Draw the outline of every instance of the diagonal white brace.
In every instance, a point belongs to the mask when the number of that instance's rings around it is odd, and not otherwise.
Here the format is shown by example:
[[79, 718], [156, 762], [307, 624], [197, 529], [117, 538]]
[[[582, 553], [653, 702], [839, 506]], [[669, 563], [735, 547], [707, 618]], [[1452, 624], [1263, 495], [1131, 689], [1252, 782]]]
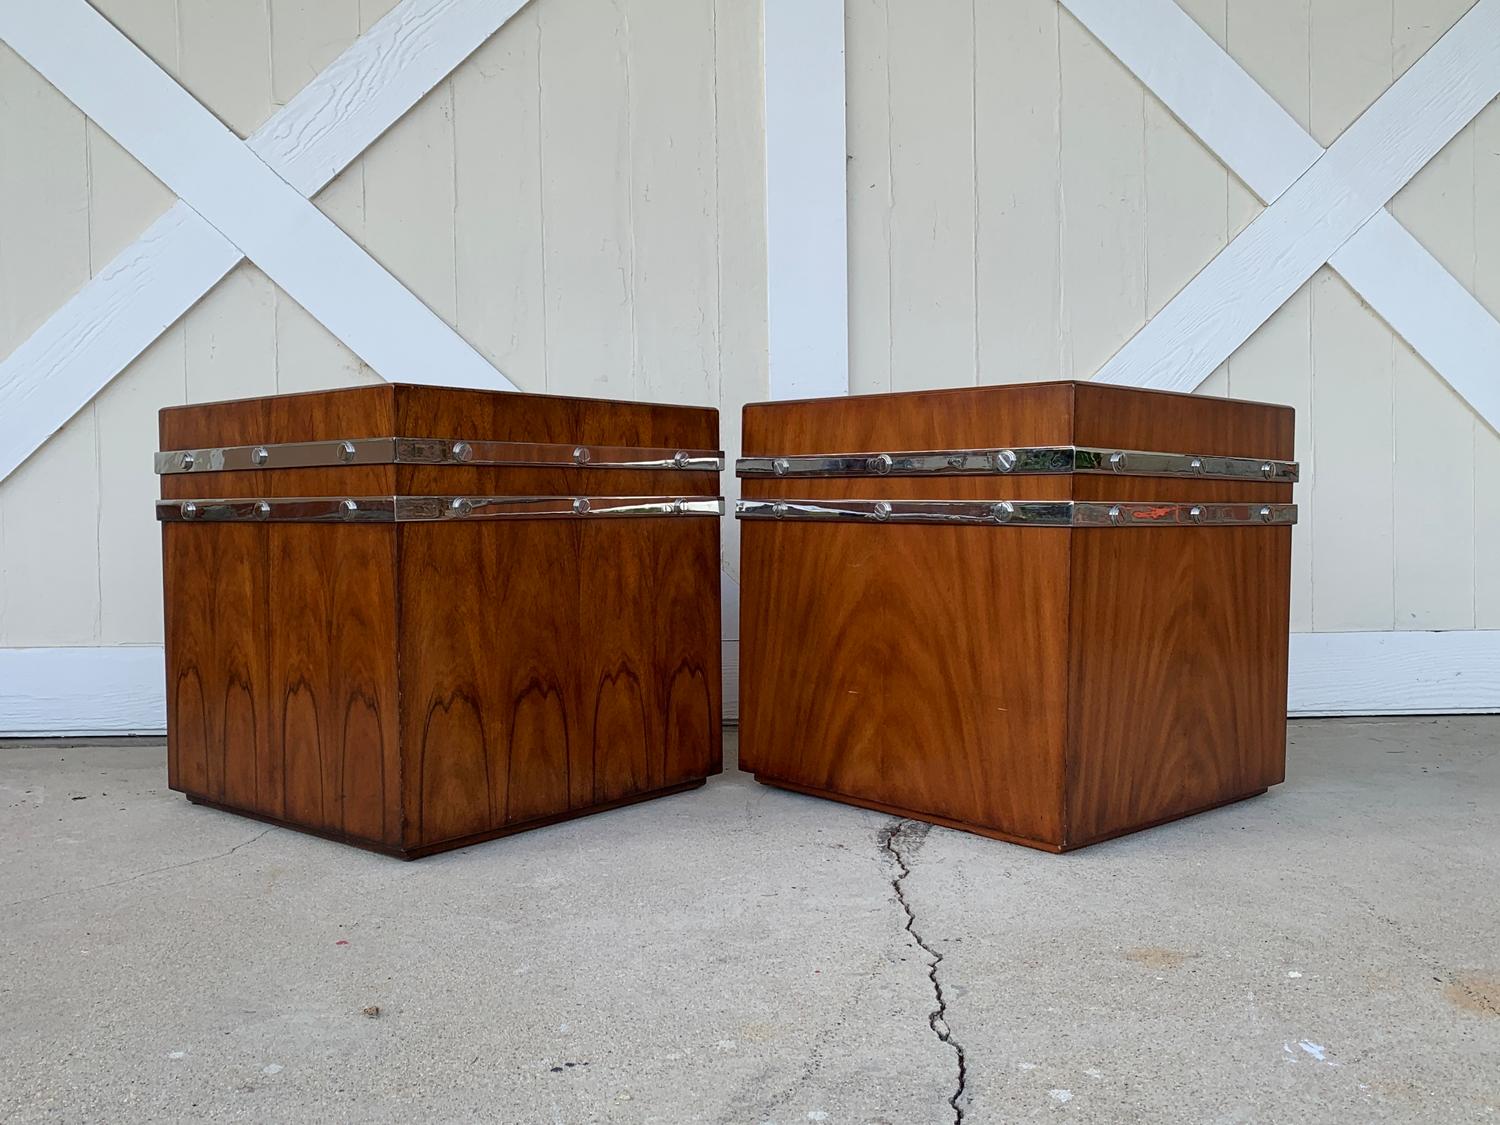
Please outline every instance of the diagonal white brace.
[[[0, 480], [4, 479], [246, 255], [195, 211], [180, 200], [133, 245], [108, 265], [0, 365]], [[524, 6], [525, 0], [404, 0], [244, 143], [299, 193], [310, 196], [326, 184], [408, 109]], [[460, 383], [466, 372], [474, 385], [509, 386], [508, 382], [410, 294], [395, 299], [425, 324], [425, 334], [444, 339], [414, 372], [383, 357], [410, 351], [408, 315], [383, 326], [366, 306], [366, 348], [382, 357], [381, 363], [364, 356], [381, 374], [418, 382]], [[64, 8], [48, 4], [18, 13], [12, 5], [0, 10], [0, 37], [10, 41], [10, 23], [21, 17], [48, 22]], [[458, 367], [440, 367], [441, 354], [458, 356]], [[360, 274], [379, 267], [366, 256]]]
[[[1167, 306], [1179, 323], [1144, 329], [1095, 376], [1106, 381], [1192, 389], [1216, 367], [1275, 308], [1326, 261], [1494, 427], [1500, 425], [1500, 323], [1383, 208], [1388, 199], [1500, 90], [1500, 56], [1494, 49], [1499, 22], [1495, 0], [1482, 0], [1327, 153], [1172, 0], [1061, 0], [1086, 27], [1261, 198], [1274, 207], [1295, 183], [1311, 205], [1284, 234], [1284, 246], [1258, 244], [1257, 258], [1280, 284], [1267, 292], [1248, 285], [1240, 294], [1192, 284]], [[1185, 323], [1203, 323], [1202, 350], [1183, 349], [1176, 338]], [[1293, 244], [1300, 229], [1319, 247], [1335, 246], [1324, 258]], [[1363, 172], [1386, 185], [1371, 193], [1346, 177]], [[1304, 175], [1328, 188], [1321, 202], [1297, 182]], [[1340, 212], [1338, 204], [1363, 201], [1368, 221]], [[1246, 231], [1221, 256], [1243, 256]], [[1216, 332], [1207, 321], [1234, 323], [1234, 331]], [[1285, 249], [1298, 264], [1291, 270], [1279, 249]], [[1334, 241], [1353, 224], [1341, 245]]]

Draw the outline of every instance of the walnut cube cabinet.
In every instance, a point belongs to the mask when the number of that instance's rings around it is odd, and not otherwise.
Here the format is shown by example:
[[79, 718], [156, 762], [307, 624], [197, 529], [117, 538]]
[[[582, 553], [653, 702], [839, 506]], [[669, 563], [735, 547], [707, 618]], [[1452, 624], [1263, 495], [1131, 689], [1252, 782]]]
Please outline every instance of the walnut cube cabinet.
[[691, 787], [721, 769], [718, 430], [716, 410], [402, 385], [383, 385], [164, 409], [160, 416], [161, 519], [163, 524], [169, 785], [200, 802], [408, 858]]
[[1072, 849], [1263, 792], [1284, 777], [1292, 500], [1293, 411], [1282, 407], [1083, 383], [1057, 382], [749, 405], [744, 413], [742, 527], [740, 764], [764, 783], [956, 827], [1052, 851]]

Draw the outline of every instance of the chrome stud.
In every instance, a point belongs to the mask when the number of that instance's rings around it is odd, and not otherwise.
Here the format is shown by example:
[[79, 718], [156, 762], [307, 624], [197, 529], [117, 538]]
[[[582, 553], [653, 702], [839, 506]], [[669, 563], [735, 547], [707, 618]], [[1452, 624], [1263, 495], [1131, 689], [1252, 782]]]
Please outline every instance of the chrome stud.
[[196, 457], [191, 451], [181, 453], [179, 460], [181, 468], [185, 470], [189, 470], [193, 469], [196, 463]]
[[1107, 515], [1111, 524], [1120, 524], [1122, 517], [1122, 512], [1118, 505], [1109, 507]]
[[341, 462], [348, 463], [353, 461], [357, 453], [356, 446], [350, 441], [346, 440], [339, 443], [338, 455]]
[[351, 518], [358, 512], [359, 508], [358, 503], [352, 499], [343, 499], [339, 505], [341, 518]]
[[687, 468], [691, 460], [690, 455], [685, 451], [678, 450], [674, 455], [672, 459], [674, 466], [679, 469], [683, 469]]
[[272, 510], [271, 505], [265, 500], [258, 500], [254, 507], [255, 518], [263, 520], [269, 518]]
[[1014, 505], [1008, 501], [1003, 501], [993, 505], [990, 510], [990, 516], [997, 523], [1007, 523], [1013, 518], [1015, 511]]
[[671, 503], [671, 512], [676, 515], [680, 515], [686, 513], [687, 509], [687, 501], [683, 498], [676, 498]]
[[785, 458], [776, 458], [773, 462], [773, 467], [774, 473], [778, 476], [785, 476], [790, 470], [790, 462]]
[[266, 464], [270, 457], [269, 450], [264, 446], [259, 446], [253, 450], [250, 457], [252, 464], [258, 466], [262, 466]]
[[1013, 470], [1017, 461], [1017, 456], [1012, 449], [1003, 449], [995, 452], [993, 456], [993, 463], [996, 470], [1003, 473], [1007, 473]]
[[1268, 506], [1263, 506], [1258, 509], [1257, 515], [1264, 524], [1272, 522], [1274, 515], [1272, 508]]
[[1190, 469], [1196, 474], [1202, 474], [1204, 470], [1204, 465], [1201, 457], [1193, 457], [1190, 462]]
[[473, 457], [473, 449], [470, 443], [463, 441], [458, 441], [453, 444], [451, 451], [451, 455], [454, 460], [463, 463], [470, 461]]
[[888, 520], [892, 512], [892, 507], [888, 502], [880, 501], [874, 505], [873, 513], [875, 518], [880, 521]]
[[1268, 479], [1272, 479], [1275, 475], [1275, 467], [1273, 463], [1269, 462], [1264, 462], [1261, 467], [1261, 472], [1262, 476]]
[[1118, 451], [1111, 453], [1108, 459], [1108, 464], [1112, 471], [1116, 472], [1120, 472], [1124, 470], [1126, 463], [1126, 458], [1125, 453]]
[[787, 504], [783, 502], [779, 502], [772, 505], [772, 512], [775, 519], [782, 519], [787, 515], [789, 508]]
[[467, 517], [472, 513], [474, 506], [473, 502], [469, 499], [465, 497], [456, 497], [451, 501], [449, 506], [454, 515], [460, 518]]
[[573, 451], [572, 458], [576, 465], [586, 465], [591, 459], [591, 453], [586, 447], [578, 446]]
[[186, 501], [180, 505], [181, 516], [185, 519], [192, 519], [196, 518], [199, 512], [197, 504], [191, 501]]
[[1196, 524], [1202, 522], [1204, 518], [1204, 510], [1201, 506], [1195, 505], [1189, 508], [1188, 515], [1191, 521]]
[[582, 515], [587, 514], [591, 508], [590, 501], [586, 498], [580, 497], [574, 499], [572, 503], [572, 510], [575, 514]]
[[867, 468], [871, 471], [881, 475], [888, 474], [891, 470], [893, 462], [889, 454], [882, 453], [868, 459]]

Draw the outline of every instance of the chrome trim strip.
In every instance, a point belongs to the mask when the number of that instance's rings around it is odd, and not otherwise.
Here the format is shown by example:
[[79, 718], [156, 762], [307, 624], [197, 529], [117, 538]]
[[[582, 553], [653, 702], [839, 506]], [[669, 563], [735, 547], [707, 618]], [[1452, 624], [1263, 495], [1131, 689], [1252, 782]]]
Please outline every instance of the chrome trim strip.
[[398, 464], [534, 467], [538, 466], [721, 472], [725, 464], [722, 451], [426, 438], [384, 437], [162, 451], [154, 455], [155, 472], [160, 475], [225, 471]]
[[1216, 503], [1123, 503], [1062, 501], [954, 500], [831, 500], [779, 499], [737, 501], [735, 515], [741, 519], [834, 522], [917, 523], [1059, 527], [1285, 526], [1297, 523], [1297, 506], [1290, 504]]
[[743, 457], [736, 461], [736, 474], [742, 477], [771, 476], [781, 478], [950, 475], [1008, 475], [1111, 474], [1133, 476], [1188, 476], [1206, 479], [1249, 480], [1289, 483], [1300, 479], [1299, 463], [1266, 459], [1127, 450], [1080, 446], [1044, 446], [1035, 447]]
[[391, 523], [475, 520], [628, 517], [723, 516], [723, 497], [519, 496], [384, 496], [343, 498], [331, 497], [161, 500], [155, 504], [158, 521], [211, 523], [234, 522]]

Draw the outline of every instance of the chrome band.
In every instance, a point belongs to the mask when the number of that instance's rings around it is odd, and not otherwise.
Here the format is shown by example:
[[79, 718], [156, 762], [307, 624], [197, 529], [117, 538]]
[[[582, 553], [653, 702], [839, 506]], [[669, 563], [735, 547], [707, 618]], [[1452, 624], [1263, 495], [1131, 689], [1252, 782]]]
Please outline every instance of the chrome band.
[[738, 500], [735, 515], [739, 519], [767, 520], [1063, 527], [1285, 526], [1297, 523], [1297, 506], [1288, 504], [1204, 503], [1123, 503], [1060, 501], [888, 500], [823, 500]]
[[721, 497], [467, 496], [388, 496], [344, 498], [323, 497], [299, 498], [163, 500], [156, 502], [156, 518], [163, 522], [205, 522], [392, 523], [473, 520], [632, 517], [723, 516], [725, 506]]
[[1295, 462], [1252, 458], [1171, 453], [1076, 446], [1049, 446], [988, 449], [803, 455], [741, 458], [735, 463], [738, 476], [793, 478], [879, 476], [1110, 474], [1133, 476], [1182, 476], [1227, 480], [1251, 480], [1287, 483], [1299, 480], [1299, 465]]
[[595, 469], [622, 469], [720, 471], [724, 465], [722, 451], [449, 439], [387, 437], [165, 451], [154, 454], [155, 473], [163, 475], [200, 472], [397, 464], [532, 467], [583, 467]]

